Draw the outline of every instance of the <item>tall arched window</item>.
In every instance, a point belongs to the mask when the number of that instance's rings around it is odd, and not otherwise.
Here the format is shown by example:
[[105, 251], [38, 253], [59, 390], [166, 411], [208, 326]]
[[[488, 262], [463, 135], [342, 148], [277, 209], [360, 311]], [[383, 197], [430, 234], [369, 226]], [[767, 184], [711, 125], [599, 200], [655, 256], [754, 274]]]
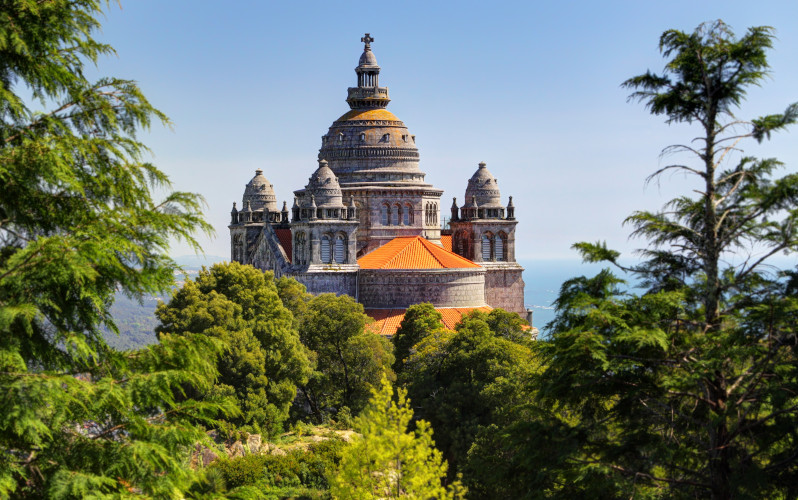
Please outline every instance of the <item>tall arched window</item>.
[[387, 205], [382, 205], [381, 208], [381, 224], [385, 226], [389, 224], [389, 213], [388, 215], [389, 210]]
[[394, 225], [399, 225], [401, 220], [401, 215], [400, 217], [401, 210], [400, 206], [397, 204], [392, 207], [391, 216], [391, 224]]
[[403, 217], [403, 224], [406, 225], [410, 225], [413, 223], [412, 218], [412, 207], [410, 204], [406, 204], [402, 213]]
[[481, 252], [483, 261], [488, 261], [492, 260], [492, 254], [491, 249], [493, 241], [493, 237], [491, 233], [486, 233], [482, 235], [481, 244]]
[[343, 234], [339, 234], [335, 236], [334, 253], [334, 261], [339, 264], [345, 263], [346, 257], [346, 238]]
[[504, 232], [500, 232], [495, 239], [494, 249], [495, 261], [505, 261], [506, 259], [505, 253], [506, 241], [507, 236]]
[[322, 263], [330, 263], [332, 254], [331, 253], [331, 239], [330, 235], [326, 234], [321, 237], [320, 256]]

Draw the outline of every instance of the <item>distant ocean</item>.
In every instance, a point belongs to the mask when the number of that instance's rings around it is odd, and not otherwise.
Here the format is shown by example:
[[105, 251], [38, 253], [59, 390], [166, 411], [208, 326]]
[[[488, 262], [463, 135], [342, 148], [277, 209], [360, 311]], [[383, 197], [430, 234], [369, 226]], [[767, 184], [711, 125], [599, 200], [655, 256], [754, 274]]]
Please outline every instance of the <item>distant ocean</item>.
[[554, 309], [552, 304], [558, 296], [562, 283], [574, 277], [585, 275], [591, 277], [604, 268], [610, 266], [606, 264], [584, 264], [579, 260], [518, 260], [524, 268], [523, 277], [525, 284], [525, 306], [533, 310], [533, 325], [541, 330], [542, 335], [544, 326], [554, 319]]
[[[583, 276], [592, 277], [604, 268], [610, 268], [616, 273], [630, 281], [629, 285], [634, 288], [635, 280], [627, 276], [609, 263], [584, 264], [579, 260], [518, 260], [525, 269], [523, 275], [525, 286], [525, 306], [533, 310], [533, 325], [541, 330], [541, 334], [546, 334], [543, 330], [546, 324], [554, 319], [554, 310], [552, 303], [558, 296], [562, 283], [574, 277]], [[790, 256], [778, 255], [769, 260], [770, 264], [780, 269], [795, 269], [798, 265], [798, 254], [791, 254]], [[626, 266], [633, 262], [625, 262]]]

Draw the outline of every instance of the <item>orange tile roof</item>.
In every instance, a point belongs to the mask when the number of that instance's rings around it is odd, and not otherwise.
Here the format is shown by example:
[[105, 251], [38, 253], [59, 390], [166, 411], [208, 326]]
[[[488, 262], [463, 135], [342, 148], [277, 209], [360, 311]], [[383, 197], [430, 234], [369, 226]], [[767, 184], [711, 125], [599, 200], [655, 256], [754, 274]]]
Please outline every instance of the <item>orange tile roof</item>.
[[283, 248], [287, 255], [289, 263], [291, 262], [292, 256], [292, 246], [291, 229], [275, 229], [275, 232], [280, 244]]
[[453, 252], [452, 239], [452, 235], [441, 235], [441, 243], [444, 249], [445, 249], [450, 252]]
[[372, 120], [401, 121], [392, 113], [384, 109], [353, 109], [341, 116], [336, 121]]
[[[373, 333], [385, 336], [393, 336], [399, 327], [405, 315], [405, 309], [365, 309], [365, 314], [375, 320], [368, 327]], [[489, 312], [492, 308], [488, 306], [483, 307], [467, 308], [436, 308], [436, 310], [442, 314], [442, 320], [446, 329], [453, 329], [463, 316], [475, 310]]]
[[476, 268], [481, 267], [467, 259], [430, 242], [421, 236], [398, 237], [359, 259], [358, 263], [361, 269], [438, 269], [461, 268]]

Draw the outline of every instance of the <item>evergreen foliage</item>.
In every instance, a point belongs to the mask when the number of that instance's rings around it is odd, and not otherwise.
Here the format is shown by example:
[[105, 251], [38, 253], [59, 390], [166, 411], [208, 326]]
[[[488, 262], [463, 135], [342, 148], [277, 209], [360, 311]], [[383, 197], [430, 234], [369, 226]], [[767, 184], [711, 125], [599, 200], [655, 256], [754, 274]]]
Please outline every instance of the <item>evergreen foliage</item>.
[[[592, 278], [578, 278], [563, 284], [553, 325], [549, 367], [539, 381], [540, 409], [550, 408], [547, 423], [533, 426], [541, 435], [541, 446], [525, 446], [520, 433], [507, 441], [518, 450], [523, 449], [529, 463], [549, 465], [536, 471], [535, 488], [582, 496], [603, 495], [660, 498], [794, 498], [798, 493], [798, 364], [796, 359], [798, 299], [795, 294], [795, 271], [779, 271], [767, 265], [773, 254], [798, 251], [798, 173], [776, 178], [777, 160], [746, 157], [739, 149], [745, 139], [762, 140], [798, 120], [798, 104], [789, 105], [784, 113], [746, 121], [735, 116], [750, 85], [759, 85], [768, 74], [766, 54], [774, 39], [771, 27], [754, 27], [739, 39], [720, 21], [700, 26], [692, 34], [669, 29], [660, 39], [660, 50], [668, 60], [662, 75], [647, 72], [624, 83], [635, 91], [630, 98], [644, 102], [653, 114], [664, 115], [669, 123], [696, 124], [701, 134], [689, 144], [666, 147], [666, 153], [685, 153], [696, 160], [662, 167], [653, 176], [675, 169], [695, 176], [701, 184], [695, 195], [675, 198], [660, 212], [636, 212], [626, 220], [636, 235], [649, 241], [642, 264], [625, 269], [639, 279], [647, 291], [640, 297], [620, 291], [618, 278], [607, 270]], [[586, 260], [618, 262], [618, 254], [601, 243], [576, 245]]]
[[[179, 337], [164, 335], [160, 344], [134, 352], [116, 352], [103, 341], [102, 327], [117, 331], [109, 310], [117, 289], [133, 297], [169, 289], [177, 266], [165, 255], [170, 238], [183, 239], [196, 248], [193, 231], [211, 231], [199, 212], [202, 202], [196, 194], [169, 191], [168, 177], [143, 159], [148, 149], [136, 139], [136, 131], [154, 121], [169, 124], [165, 116], [150, 104], [133, 81], [110, 78], [88, 81], [83, 67], [114, 51], [93, 38], [104, 2], [96, 0], [4, 1], [0, 18], [0, 287], [0, 497], [61, 498], [142, 495], [177, 498], [189, 486], [193, 473], [185, 467], [188, 448], [205, 435], [196, 422], [212, 423], [212, 417], [235, 410], [222, 400], [195, 400], [186, 393], [207, 389], [217, 372], [212, 360], [223, 346], [202, 335]], [[154, 199], [159, 192], [167, 192], [163, 200]]]
[[406, 360], [410, 356], [412, 347], [417, 344], [428, 335], [445, 328], [442, 322], [442, 316], [431, 303], [420, 303], [408, 307], [398, 329], [392, 339], [394, 347], [394, 354], [395, 360], [393, 368], [396, 373], [400, 373]]
[[370, 319], [363, 313], [363, 306], [347, 295], [322, 294], [312, 298], [308, 303], [305, 315], [300, 320], [300, 336], [304, 345], [312, 351], [316, 369], [306, 385], [301, 388], [301, 393], [317, 421], [324, 419], [328, 413], [339, 411], [345, 406], [355, 415], [368, 403], [371, 388], [377, 385], [384, 373], [393, 378], [391, 367], [394, 360], [391, 343], [384, 338], [365, 330], [366, 321]]
[[415, 432], [408, 430], [414, 413], [403, 389], [397, 390], [397, 401], [392, 401], [394, 391], [387, 379], [383, 377], [379, 388], [374, 388], [368, 405], [356, 420], [356, 428], [362, 434], [344, 452], [338, 471], [332, 480], [331, 491], [334, 498], [347, 499], [351, 498], [368, 499], [404, 498], [415, 499], [444, 499], [463, 498], [465, 491], [457, 480], [447, 488], [441, 485], [446, 476], [447, 466], [440, 452], [435, 449], [430, 426], [423, 420], [416, 421]]
[[201, 334], [220, 339], [227, 345], [227, 350], [218, 358], [219, 379], [210, 394], [234, 396], [242, 411], [240, 418], [228, 421], [234, 425], [258, 433], [262, 432], [272, 435], [281, 432], [290, 406], [296, 395], [297, 386], [305, 383], [310, 372], [310, 365], [305, 351], [293, 326], [293, 315], [282, 305], [271, 273], [265, 273], [252, 267], [233, 262], [228, 264], [217, 264], [200, 272], [195, 281], [188, 280], [168, 304], [159, 304], [156, 314], [161, 323], [155, 331], [182, 335]]

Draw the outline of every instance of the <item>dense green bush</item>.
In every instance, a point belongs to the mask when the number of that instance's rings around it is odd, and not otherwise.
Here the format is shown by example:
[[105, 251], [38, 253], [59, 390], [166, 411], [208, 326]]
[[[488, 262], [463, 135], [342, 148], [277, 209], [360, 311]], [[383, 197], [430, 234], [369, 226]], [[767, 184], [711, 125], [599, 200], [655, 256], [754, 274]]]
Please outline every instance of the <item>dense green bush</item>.
[[243, 457], [219, 460], [210, 466], [209, 470], [218, 470], [223, 478], [226, 485], [230, 490], [244, 486], [258, 485], [263, 487], [286, 488], [296, 488], [303, 487], [311, 489], [324, 490], [329, 489], [328, 476], [339, 463], [345, 443], [339, 439], [330, 439], [310, 445], [307, 450], [297, 449], [291, 450], [285, 455], [250, 455]]

